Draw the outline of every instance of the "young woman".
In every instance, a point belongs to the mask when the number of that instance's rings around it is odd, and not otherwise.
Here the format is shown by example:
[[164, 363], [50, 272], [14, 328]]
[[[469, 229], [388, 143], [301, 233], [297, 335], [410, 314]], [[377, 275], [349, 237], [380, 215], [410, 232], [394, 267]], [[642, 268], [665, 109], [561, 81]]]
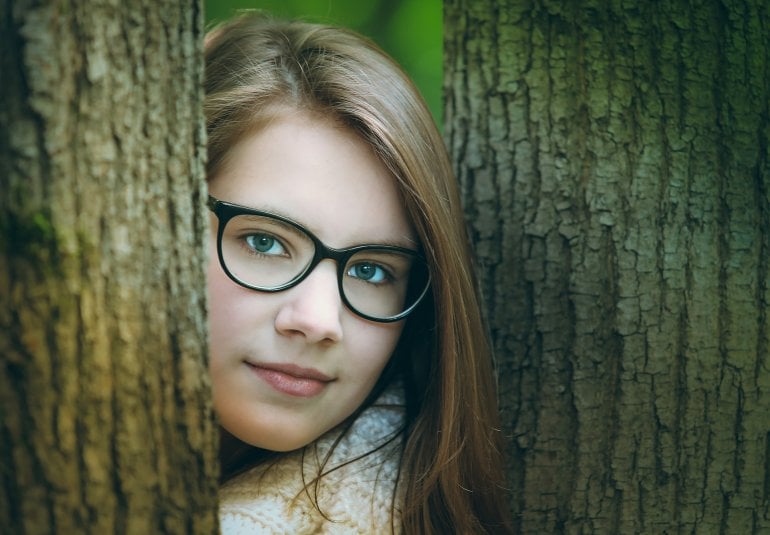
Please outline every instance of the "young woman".
[[215, 409], [221, 424], [223, 484], [220, 497], [222, 532], [343, 533], [502, 533], [509, 532], [491, 354], [481, 317], [458, 193], [444, 145], [420, 96], [400, 68], [371, 42], [346, 30], [298, 22], [279, 22], [251, 13], [217, 28], [206, 39], [206, 107], [209, 153], [208, 170], [212, 227], [210, 272], [211, 367]]

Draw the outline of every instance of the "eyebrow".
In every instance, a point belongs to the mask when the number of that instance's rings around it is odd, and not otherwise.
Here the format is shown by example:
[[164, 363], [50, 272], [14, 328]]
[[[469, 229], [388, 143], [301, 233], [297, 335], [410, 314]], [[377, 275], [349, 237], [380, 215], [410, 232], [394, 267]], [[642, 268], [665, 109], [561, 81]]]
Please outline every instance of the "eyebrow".
[[[418, 251], [420, 248], [417, 241], [407, 237], [403, 237], [403, 239], [395, 238], [388, 238], [376, 241], [364, 241], [341, 248], [345, 249], [362, 245], [381, 245], [398, 247]], [[257, 207], [248, 207], [250, 208], [283, 218], [294, 223], [300, 227], [305, 231], [310, 233], [314, 236], [318, 237], [318, 232], [309, 225], [301, 221], [270, 205], [264, 205]], [[280, 220], [276, 220], [276, 223], [290, 231], [297, 233], [300, 229]]]
[[[302, 235], [304, 234], [301, 229], [287, 222], [280, 219], [271, 219], [272, 223], [293, 234], [298, 235]], [[271, 210], [264, 210], [260, 208], [253, 208], [257, 210], [264, 212], [268, 215], [272, 215], [282, 217], [296, 223], [302, 227], [302, 229], [306, 229], [305, 226], [284, 215]], [[255, 221], [266, 218], [264, 216], [253, 214], [242, 214], [241, 216], [248, 220], [253, 220]]]
[[370, 242], [366, 243], [362, 243], [361, 245], [382, 245], [398, 247], [417, 251], [418, 245], [416, 241], [407, 237], [402, 240], [396, 239], [386, 239], [375, 242], [377, 243]]

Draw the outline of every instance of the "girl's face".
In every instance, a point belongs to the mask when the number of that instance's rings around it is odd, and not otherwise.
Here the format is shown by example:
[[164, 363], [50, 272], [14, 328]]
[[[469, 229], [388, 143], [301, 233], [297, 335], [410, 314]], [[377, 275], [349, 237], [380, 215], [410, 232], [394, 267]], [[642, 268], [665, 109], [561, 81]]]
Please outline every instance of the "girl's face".
[[[339, 294], [336, 263], [325, 259], [298, 285], [278, 293], [257, 292], [237, 285], [224, 273], [217, 258], [216, 245], [217, 218], [212, 214], [208, 279], [210, 315], [210, 361], [215, 409], [224, 429], [246, 443], [269, 450], [288, 451], [304, 446], [345, 420], [361, 404], [373, 388], [396, 345], [404, 323], [377, 323], [361, 318], [345, 307]], [[330, 247], [341, 248], [361, 244], [396, 244], [416, 250], [416, 241], [390, 172], [354, 133], [335, 124], [300, 113], [283, 115], [235, 147], [224, 170], [209, 183], [210, 194], [218, 199], [282, 215], [303, 225]]]

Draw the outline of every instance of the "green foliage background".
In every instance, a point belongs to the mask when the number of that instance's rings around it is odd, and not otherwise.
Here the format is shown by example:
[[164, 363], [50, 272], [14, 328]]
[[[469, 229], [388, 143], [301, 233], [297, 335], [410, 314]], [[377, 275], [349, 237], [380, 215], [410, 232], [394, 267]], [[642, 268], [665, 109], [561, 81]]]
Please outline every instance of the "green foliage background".
[[442, 0], [216, 0], [204, 0], [208, 27], [233, 16], [237, 11], [247, 9], [261, 9], [285, 18], [300, 18], [308, 21], [329, 23], [348, 27], [370, 37], [397, 60], [412, 77], [430, 106], [437, 124], [441, 125], [442, 87]]

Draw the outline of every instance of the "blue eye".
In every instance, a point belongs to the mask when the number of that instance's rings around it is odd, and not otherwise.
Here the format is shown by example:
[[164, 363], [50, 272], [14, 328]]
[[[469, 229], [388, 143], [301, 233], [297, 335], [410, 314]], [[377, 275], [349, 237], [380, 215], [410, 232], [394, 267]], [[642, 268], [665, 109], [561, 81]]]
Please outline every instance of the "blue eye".
[[274, 256], [286, 255], [286, 251], [282, 244], [275, 237], [264, 234], [252, 234], [245, 237], [244, 240], [250, 249], [257, 253]]
[[360, 262], [350, 266], [347, 272], [347, 275], [373, 284], [382, 284], [386, 282], [390, 279], [389, 275], [383, 267], [373, 263], [367, 262]]

